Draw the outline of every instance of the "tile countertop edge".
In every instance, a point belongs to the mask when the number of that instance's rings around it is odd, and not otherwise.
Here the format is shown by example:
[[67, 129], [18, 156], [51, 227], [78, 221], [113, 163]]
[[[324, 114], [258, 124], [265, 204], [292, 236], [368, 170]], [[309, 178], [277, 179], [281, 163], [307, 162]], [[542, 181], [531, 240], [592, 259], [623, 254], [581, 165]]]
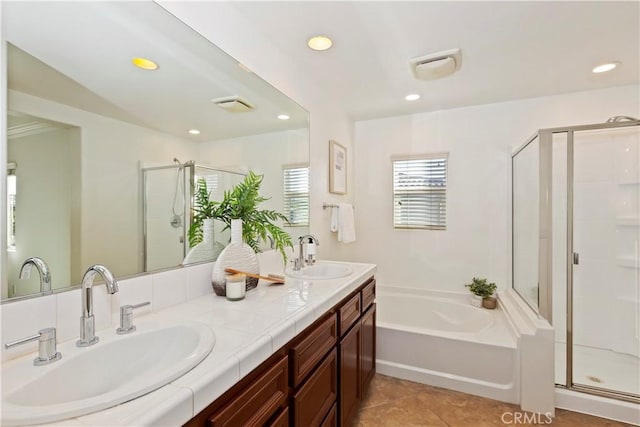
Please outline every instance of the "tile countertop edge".
[[[295, 325], [295, 336], [344, 298], [370, 277], [374, 276], [377, 268], [375, 264], [355, 263], [347, 263], [354, 267], [354, 273], [344, 278], [330, 280], [306, 281], [318, 287], [324, 283], [336, 288], [331, 292], [312, 296], [313, 300], [308, 302], [308, 307], [283, 316], [281, 320], [269, 328], [256, 335], [252, 336], [250, 341], [228, 353], [224, 348], [214, 347], [211, 353], [198, 365], [181, 377], [168, 384], [171, 387], [190, 390], [193, 404], [190, 416], [182, 411], [183, 420], [175, 416], [171, 417], [172, 423], [178, 421], [182, 425], [195, 416], [211, 402], [224, 393], [250, 372], [240, 372], [235, 382], [228, 381], [223, 387], [215, 387], [215, 382], [231, 373], [247, 363], [254, 368], [266, 360], [281, 347], [281, 340], [275, 347], [274, 338], [284, 327]], [[126, 418], [127, 422], [137, 426], [149, 425], [149, 416], [145, 412], [146, 405], [135, 404], [139, 398], [115, 407], [91, 414], [90, 418], [94, 425], [113, 425], [114, 420]], [[155, 394], [168, 415], [171, 410], [184, 396], [167, 397], [166, 391], [168, 386], [164, 386], [142, 397], [148, 402], [154, 400]], [[162, 409], [153, 413], [155, 422], [163, 418]], [[216, 368], [211, 369], [211, 363], [205, 363], [210, 359], [221, 359], [225, 359], [214, 364]], [[87, 420], [82, 417], [70, 419], [84, 424]], [[298, 279], [284, 286], [296, 286]], [[162, 319], [162, 310], [153, 314]], [[171, 321], [179, 320], [172, 316]], [[215, 334], [217, 328], [211, 327]], [[114, 417], [114, 412], [118, 413], [118, 417]], [[103, 411], [105, 416], [101, 423]], [[230, 377], [235, 379], [235, 373]], [[301, 319], [305, 320], [300, 324]]]

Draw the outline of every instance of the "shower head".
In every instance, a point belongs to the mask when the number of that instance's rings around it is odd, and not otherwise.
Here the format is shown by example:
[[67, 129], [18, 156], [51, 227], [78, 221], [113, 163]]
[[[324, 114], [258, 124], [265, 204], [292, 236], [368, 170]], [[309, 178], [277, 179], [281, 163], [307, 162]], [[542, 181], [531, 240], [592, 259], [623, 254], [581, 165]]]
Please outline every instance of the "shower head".
[[615, 116], [610, 118], [605, 122], [608, 123], [612, 123], [626, 121], [637, 121], [638, 119], [628, 116]]
[[174, 157], [173, 161], [178, 165], [181, 167], [188, 166], [195, 164], [195, 162], [194, 160], [190, 160], [183, 163], [179, 161], [180, 160]]

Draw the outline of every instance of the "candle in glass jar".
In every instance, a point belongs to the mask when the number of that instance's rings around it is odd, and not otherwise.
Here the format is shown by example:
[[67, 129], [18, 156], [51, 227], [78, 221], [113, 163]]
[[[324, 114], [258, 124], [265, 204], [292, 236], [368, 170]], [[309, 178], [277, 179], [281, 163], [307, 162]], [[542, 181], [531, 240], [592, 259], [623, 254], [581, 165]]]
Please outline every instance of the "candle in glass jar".
[[235, 301], [244, 299], [246, 292], [246, 276], [243, 274], [234, 274], [226, 276], [226, 295], [227, 299], [231, 301]]

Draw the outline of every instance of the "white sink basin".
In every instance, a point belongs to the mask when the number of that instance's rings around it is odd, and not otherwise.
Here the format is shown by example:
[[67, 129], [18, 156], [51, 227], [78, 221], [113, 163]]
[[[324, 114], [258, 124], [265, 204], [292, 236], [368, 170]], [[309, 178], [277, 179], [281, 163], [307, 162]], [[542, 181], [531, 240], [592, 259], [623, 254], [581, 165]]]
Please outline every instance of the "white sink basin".
[[347, 276], [352, 273], [352, 269], [347, 265], [339, 263], [327, 262], [319, 262], [315, 265], [306, 267], [298, 271], [290, 270], [285, 273], [290, 277], [308, 280], [312, 280], [335, 279]]
[[197, 323], [186, 323], [145, 331], [139, 330], [128, 335], [121, 336], [105, 331], [100, 334], [101, 341], [92, 347], [75, 348], [72, 341], [58, 347], [63, 356], [62, 360], [45, 366], [33, 366], [32, 357], [27, 357], [6, 364], [2, 370], [2, 425], [26, 425], [52, 422], [82, 415], [114, 406], [133, 399], [158, 388], [183, 375], [203, 360], [211, 351], [215, 343], [215, 336], [208, 326]]

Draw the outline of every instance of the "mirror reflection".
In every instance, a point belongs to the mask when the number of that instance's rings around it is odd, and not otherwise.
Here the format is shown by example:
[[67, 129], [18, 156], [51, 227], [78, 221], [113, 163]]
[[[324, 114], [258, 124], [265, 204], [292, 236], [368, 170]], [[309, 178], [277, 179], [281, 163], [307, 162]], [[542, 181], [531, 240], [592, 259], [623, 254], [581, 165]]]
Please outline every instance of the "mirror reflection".
[[[190, 249], [187, 233], [192, 219], [194, 182], [204, 178], [214, 200], [243, 179], [248, 170], [264, 175], [260, 193], [270, 199], [262, 207], [282, 212], [292, 223], [284, 228], [294, 237], [308, 233], [308, 113], [302, 108], [157, 5], [149, 2], [2, 2], [3, 43], [7, 53], [7, 159], [7, 265], [3, 265], [2, 299], [40, 293], [42, 271], [32, 261], [29, 274], [19, 274], [24, 261], [33, 256], [46, 262], [53, 291], [78, 284], [82, 274], [93, 263], [105, 264], [118, 278], [181, 265]], [[214, 224], [216, 247], [227, 245], [229, 237], [222, 224]], [[154, 61], [156, 69], [137, 68], [135, 57]]]

